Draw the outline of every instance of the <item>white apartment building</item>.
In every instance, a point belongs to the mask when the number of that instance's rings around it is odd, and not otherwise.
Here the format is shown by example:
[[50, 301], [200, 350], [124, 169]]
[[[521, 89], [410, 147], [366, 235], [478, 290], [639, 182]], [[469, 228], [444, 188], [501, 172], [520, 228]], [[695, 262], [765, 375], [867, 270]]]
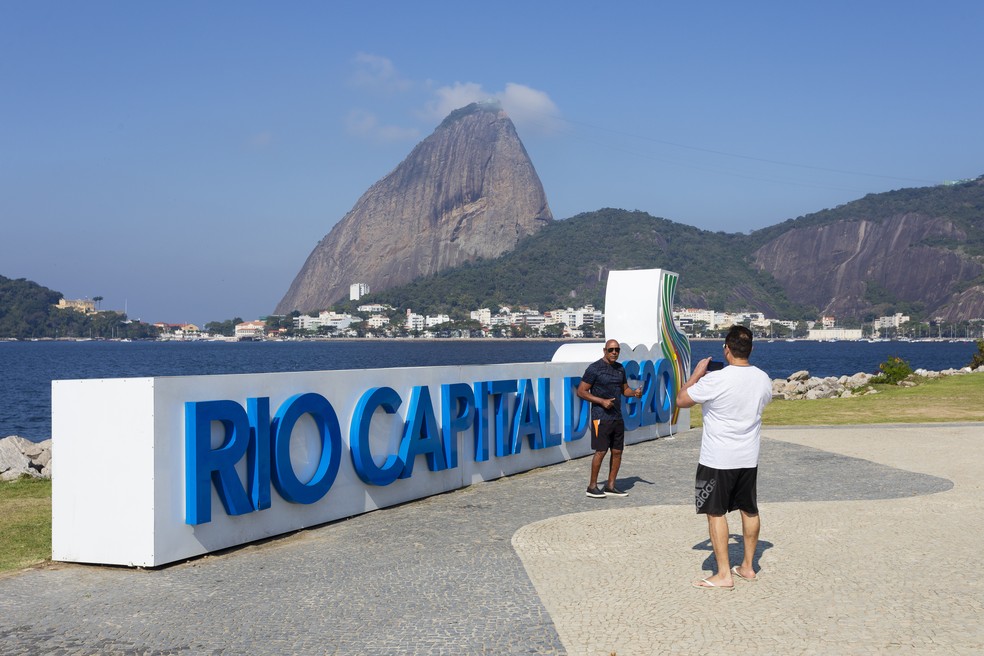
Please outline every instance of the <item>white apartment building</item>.
[[678, 325], [683, 325], [689, 322], [692, 326], [693, 322], [701, 321], [706, 323], [708, 329], [714, 329], [716, 326], [715, 319], [716, 315], [713, 310], [694, 308], [686, 308], [673, 311], [673, 318]]
[[378, 329], [389, 324], [390, 322], [389, 318], [385, 315], [381, 314], [372, 314], [366, 321], [366, 325], [371, 328]]
[[313, 317], [305, 315], [294, 317], [292, 322], [295, 329], [315, 332], [322, 327], [330, 327], [340, 331], [347, 329], [356, 320], [352, 315], [325, 310], [319, 313], [319, 317]]
[[370, 286], [366, 283], [355, 283], [350, 286], [350, 300], [360, 300], [362, 296], [366, 295], [370, 293]]
[[827, 329], [813, 329], [809, 330], [808, 339], [821, 341], [844, 340], [858, 340], [862, 339], [862, 329], [829, 328]]
[[910, 320], [910, 316], [897, 313], [892, 316], [886, 316], [880, 317], [874, 321], [874, 328], [878, 330], [885, 329], [896, 329]]
[[417, 314], [408, 309], [406, 315], [406, 327], [408, 331], [423, 331], [425, 327], [425, 316]]
[[316, 331], [321, 325], [320, 317], [313, 317], [306, 315], [300, 315], [292, 319], [294, 329], [310, 331]]
[[357, 307], [358, 312], [373, 313], [380, 313], [392, 310], [392, 306], [387, 305], [383, 304], [365, 304]]
[[477, 321], [484, 326], [491, 326], [491, 319], [492, 317], [490, 308], [482, 308], [478, 310], [471, 311], [470, 318]]
[[450, 319], [449, 315], [443, 314], [442, 315], [430, 316], [425, 317], [425, 326], [428, 328], [436, 326], [441, 324], [450, 322]]
[[512, 325], [524, 325], [538, 328], [544, 325], [545, 317], [537, 311], [532, 309], [523, 307], [509, 315], [509, 323]]
[[571, 328], [577, 328], [583, 325], [593, 325], [602, 321], [603, 315], [600, 310], [596, 310], [593, 306], [589, 304], [577, 309], [569, 308], [565, 309], [564, 314], [564, 323]]

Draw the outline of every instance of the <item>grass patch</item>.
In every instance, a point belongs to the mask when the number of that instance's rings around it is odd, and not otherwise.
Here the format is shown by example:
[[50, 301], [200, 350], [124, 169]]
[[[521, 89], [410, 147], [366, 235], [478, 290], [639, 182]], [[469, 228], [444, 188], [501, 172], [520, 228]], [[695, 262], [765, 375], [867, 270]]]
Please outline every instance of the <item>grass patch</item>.
[[51, 554], [51, 479], [23, 478], [13, 481], [0, 483], [0, 572], [29, 566], [49, 559]]
[[[845, 398], [806, 400], [776, 400], [769, 404], [763, 414], [763, 424], [767, 426], [796, 425], [838, 425], [898, 423], [984, 422], [984, 375], [972, 374], [933, 379], [918, 378], [919, 386], [908, 388], [891, 385], [873, 385], [880, 394]], [[691, 423], [693, 427], [703, 426], [699, 405], [691, 410]]]

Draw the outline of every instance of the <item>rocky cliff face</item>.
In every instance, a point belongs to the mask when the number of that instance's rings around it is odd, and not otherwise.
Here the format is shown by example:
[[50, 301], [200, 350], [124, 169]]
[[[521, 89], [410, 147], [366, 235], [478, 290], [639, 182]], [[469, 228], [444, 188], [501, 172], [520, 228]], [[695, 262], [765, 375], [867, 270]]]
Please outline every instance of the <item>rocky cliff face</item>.
[[880, 220], [846, 219], [827, 224], [792, 228], [754, 251], [754, 266], [773, 275], [793, 301], [817, 307], [825, 314], [857, 317], [873, 306], [878, 295], [897, 301], [923, 304], [928, 314], [954, 320], [984, 317], [984, 285], [973, 285], [965, 289], [965, 282], [978, 278], [984, 271], [980, 258], [968, 255], [953, 247], [967, 240], [966, 231], [949, 218], [918, 213], [901, 213]]
[[493, 259], [514, 248], [519, 239], [535, 232], [553, 219], [540, 181], [509, 117], [495, 105], [474, 104], [454, 112], [392, 172], [371, 187], [341, 221], [316, 246], [274, 312], [280, 314], [321, 310], [347, 297], [352, 283], [368, 283], [372, 291], [380, 291], [481, 257]]

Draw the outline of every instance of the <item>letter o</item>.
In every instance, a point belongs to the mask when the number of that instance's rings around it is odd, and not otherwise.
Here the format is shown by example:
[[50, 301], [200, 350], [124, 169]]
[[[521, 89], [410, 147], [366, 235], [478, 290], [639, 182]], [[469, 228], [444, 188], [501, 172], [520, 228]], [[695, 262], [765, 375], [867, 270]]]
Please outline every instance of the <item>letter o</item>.
[[657, 423], [671, 422], [675, 396], [673, 381], [673, 371], [669, 359], [661, 358], [655, 362], [656, 374], [653, 381], [656, 386], [654, 391], [652, 408], [656, 414]]
[[[278, 410], [274, 419], [272, 480], [281, 497], [288, 501], [303, 504], [311, 504], [321, 499], [331, 487], [338, 472], [341, 456], [341, 433], [337, 416], [329, 401], [315, 392], [291, 396]], [[322, 452], [318, 467], [310, 481], [303, 483], [296, 476], [290, 458], [290, 442], [293, 428], [303, 414], [309, 414], [314, 419], [321, 440]]]

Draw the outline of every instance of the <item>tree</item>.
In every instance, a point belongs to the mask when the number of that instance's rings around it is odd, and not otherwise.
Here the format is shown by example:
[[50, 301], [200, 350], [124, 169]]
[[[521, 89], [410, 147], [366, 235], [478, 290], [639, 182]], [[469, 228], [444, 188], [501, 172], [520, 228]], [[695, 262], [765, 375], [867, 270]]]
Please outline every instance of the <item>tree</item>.
[[231, 337], [235, 335], [235, 326], [243, 322], [242, 318], [237, 317], [233, 319], [220, 322], [210, 322], [205, 325], [205, 331], [212, 334], [216, 334], [228, 337]]
[[977, 352], [972, 355], [972, 358], [968, 366], [974, 369], [984, 367], [984, 339], [976, 339]]
[[771, 333], [774, 337], [781, 338], [785, 338], [792, 334], [792, 330], [788, 327], [784, 325], [777, 322], [772, 322], [770, 327]]
[[93, 299], [94, 302], [97, 310], [99, 309], [99, 306], [101, 302], [105, 298], [102, 296], [94, 296]]
[[547, 325], [542, 328], [540, 332], [541, 336], [547, 338], [559, 338], [563, 337], [564, 331], [566, 324], [562, 323]]

